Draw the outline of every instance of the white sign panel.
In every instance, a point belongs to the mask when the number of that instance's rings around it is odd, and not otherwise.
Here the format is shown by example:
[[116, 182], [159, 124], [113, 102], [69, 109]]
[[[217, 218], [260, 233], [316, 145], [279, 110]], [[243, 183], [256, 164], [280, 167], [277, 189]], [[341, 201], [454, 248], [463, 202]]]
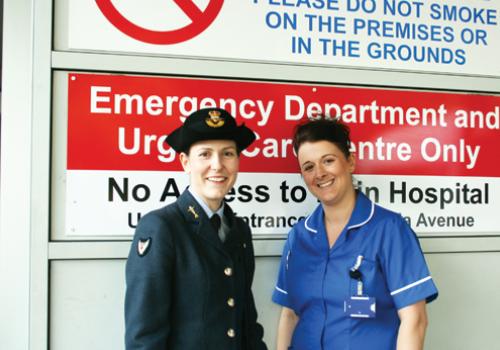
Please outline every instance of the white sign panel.
[[438, 0], [434, 1], [406, 0], [193, 0], [182, 1], [162, 0], [72, 0], [68, 2], [68, 49], [73, 50], [87, 50], [220, 58], [229, 59], [394, 69], [461, 74], [500, 76], [500, 46], [500, 2], [485, 0]]
[[[500, 194], [500, 178], [482, 178], [356, 175], [355, 180], [360, 189], [374, 202], [400, 213], [415, 230], [422, 234], [431, 233], [436, 234], [454, 232], [465, 234], [473, 232], [485, 232], [497, 230], [497, 211]], [[188, 175], [180, 172], [79, 171], [67, 172], [67, 234], [81, 236], [96, 234], [121, 236], [132, 233], [140, 217], [151, 210], [172, 203], [189, 183]], [[241, 173], [233, 190], [227, 197], [227, 201], [236, 213], [248, 222], [254, 234], [284, 234], [301, 218], [308, 215], [317, 204], [317, 200], [307, 191], [299, 175], [293, 174], [273, 174]]]

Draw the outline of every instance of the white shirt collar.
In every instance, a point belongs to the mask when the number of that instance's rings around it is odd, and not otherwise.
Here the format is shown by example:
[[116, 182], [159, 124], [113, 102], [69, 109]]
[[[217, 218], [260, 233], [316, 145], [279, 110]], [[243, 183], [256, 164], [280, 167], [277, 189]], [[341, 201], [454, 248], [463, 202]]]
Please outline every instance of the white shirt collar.
[[223, 218], [224, 210], [224, 201], [222, 201], [222, 204], [218, 210], [214, 212], [209, 207], [201, 197], [192, 190], [191, 191], [191, 187], [188, 187], [188, 190], [197, 202], [202, 208], [206, 214], [209, 219], [215, 214], [217, 214], [222, 218]]

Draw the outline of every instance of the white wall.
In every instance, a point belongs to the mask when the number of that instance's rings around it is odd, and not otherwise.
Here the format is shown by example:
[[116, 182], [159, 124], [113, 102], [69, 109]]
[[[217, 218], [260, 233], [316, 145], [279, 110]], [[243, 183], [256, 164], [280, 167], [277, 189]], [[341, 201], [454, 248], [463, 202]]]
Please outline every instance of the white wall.
[[[123, 321], [124, 273], [125, 260], [115, 259], [111, 260], [70, 260], [56, 261], [51, 264], [50, 337], [52, 350], [85, 350], [89, 349], [100, 350], [119, 349], [123, 347], [123, 338], [124, 326]], [[427, 335], [425, 348], [429, 350], [442, 350], [499, 349], [495, 310], [500, 310], [500, 304], [498, 300], [500, 252], [489, 253], [433, 253], [425, 255], [439, 289], [440, 295], [438, 300], [428, 306], [430, 324]], [[270, 349], [275, 348], [275, 333], [278, 320], [279, 307], [270, 301], [279, 261], [277, 257], [257, 257], [257, 269], [253, 288], [259, 313], [259, 318], [265, 329], [265, 339]]]
[[[2, 283], [0, 293], [2, 316], [0, 320], [0, 343], [7, 348], [28, 348], [29, 330], [30, 262], [28, 253], [30, 248], [30, 226], [31, 148], [31, 111], [32, 99], [31, 92], [32, 38], [29, 30], [31, 26], [30, 3], [26, 1], [15, 3], [6, 1], [4, 5], [3, 57], [1, 153], [0, 202], [0, 271]], [[20, 28], [17, 34], [14, 28], [15, 17]], [[19, 43], [16, 34], [24, 40]], [[26, 101], [22, 105], [17, 102]]]

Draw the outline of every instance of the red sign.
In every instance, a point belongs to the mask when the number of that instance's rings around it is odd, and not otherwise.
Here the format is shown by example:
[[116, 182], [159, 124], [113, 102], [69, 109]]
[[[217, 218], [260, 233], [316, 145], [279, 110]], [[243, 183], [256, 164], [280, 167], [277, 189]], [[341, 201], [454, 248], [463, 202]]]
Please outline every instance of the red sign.
[[201, 33], [214, 21], [223, 5], [223, 0], [211, 0], [204, 11], [200, 10], [192, 0], [173, 0], [191, 21], [190, 25], [171, 31], [157, 31], [144, 28], [135, 24], [122, 15], [113, 4], [111, 0], [96, 0], [96, 3], [103, 14], [115, 27], [125, 34], [137, 40], [152, 44], [174, 44], [188, 40]]
[[468, 176], [500, 177], [500, 167], [497, 154], [500, 132], [500, 96], [401, 90], [260, 82], [139, 76], [84, 74], [70, 74], [68, 93], [68, 169], [91, 170], [153, 170], [180, 171], [181, 167], [173, 152], [164, 141], [165, 137], [182, 123], [184, 117], [199, 108], [219, 106], [228, 110], [240, 123], [244, 123], [255, 131], [258, 139], [242, 154], [241, 170], [246, 172], [273, 173], [295, 173], [299, 170], [290, 144], [294, 126], [309, 115], [340, 116], [351, 128], [353, 147], [358, 159], [356, 173], [365, 174]]

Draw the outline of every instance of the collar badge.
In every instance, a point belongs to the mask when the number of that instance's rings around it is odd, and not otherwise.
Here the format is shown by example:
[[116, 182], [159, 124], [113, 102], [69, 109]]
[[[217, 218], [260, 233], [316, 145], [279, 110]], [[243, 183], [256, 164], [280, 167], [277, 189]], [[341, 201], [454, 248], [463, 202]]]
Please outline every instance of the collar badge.
[[188, 211], [189, 212], [193, 215], [194, 219], [198, 219], [199, 215], [196, 212], [193, 206], [189, 206]]

